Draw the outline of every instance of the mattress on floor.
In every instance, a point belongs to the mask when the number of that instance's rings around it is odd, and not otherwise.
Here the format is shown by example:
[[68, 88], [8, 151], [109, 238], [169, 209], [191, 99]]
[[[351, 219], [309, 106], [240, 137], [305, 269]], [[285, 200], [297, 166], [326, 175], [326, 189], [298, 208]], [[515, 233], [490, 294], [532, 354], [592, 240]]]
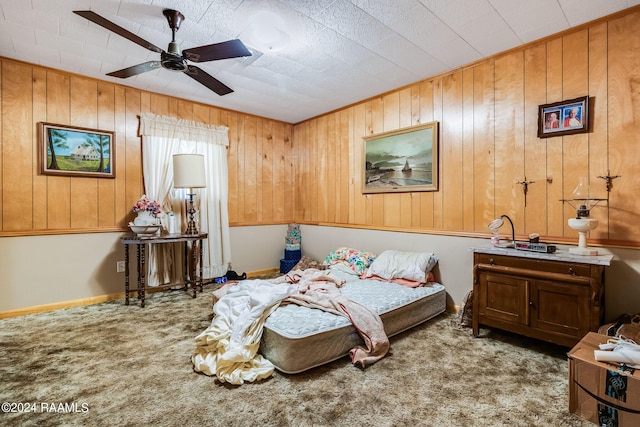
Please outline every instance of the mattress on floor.
[[[278, 308], [266, 320], [261, 341], [260, 353], [275, 365], [279, 371], [290, 374], [298, 373], [321, 365], [347, 355], [350, 349], [364, 342], [350, 322], [345, 317], [314, 309], [293, 304], [287, 304]], [[347, 280], [342, 290], [343, 294], [349, 298], [372, 309], [381, 316], [387, 336], [393, 336], [432, 318], [446, 310], [446, 294], [444, 286], [438, 283], [431, 283], [424, 287], [410, 288], [392, 283], [369, 279], [361, 280], [340, 272], [335, 272], [336, 275]]]

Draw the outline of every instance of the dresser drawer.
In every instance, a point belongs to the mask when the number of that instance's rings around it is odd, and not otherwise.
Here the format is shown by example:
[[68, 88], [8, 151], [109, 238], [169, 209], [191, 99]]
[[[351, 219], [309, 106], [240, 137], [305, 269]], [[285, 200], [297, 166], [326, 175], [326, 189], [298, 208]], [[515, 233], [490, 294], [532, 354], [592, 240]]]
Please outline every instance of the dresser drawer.
[[475, 264], [488, 264], [497, 266], [543, 271], [551, 273], [566, 274], [573, 276], [580, 276], [591, 277], [591, 266], [587, 264], [542, 260], [527, 258], [514, 257], [498, 255], [475, 253]]

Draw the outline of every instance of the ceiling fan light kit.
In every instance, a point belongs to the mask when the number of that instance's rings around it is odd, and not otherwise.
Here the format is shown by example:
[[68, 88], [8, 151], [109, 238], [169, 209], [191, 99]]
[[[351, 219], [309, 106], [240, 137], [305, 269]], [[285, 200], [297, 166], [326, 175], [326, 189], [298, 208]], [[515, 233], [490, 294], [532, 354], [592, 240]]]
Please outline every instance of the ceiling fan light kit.
[[194, 62], [206, 62], [225, 59], [244, 57], [252, 55], [245, 45], [238, 39], [187, 49], [181, 52], [180, 48], [175, 39], [175, 35], [185, 18], [183, 14], [176, 10], [166, 8], [163, 12], [172, 31], [172, 39], [166, 51], [154, 45], [114, 23], [90, 10], [80, 11], [74, 11], [74, 13], [147, 49], [160, 54], [160, 60], [143, 63], [109, 73], [106, 75], [121, 78], [127, 78], [162, 67], [169, 70], [182, 72], [214, 92], [221, 96], [232, 93], [233, 90], [200, 68], [187, 63], [187, 60]]

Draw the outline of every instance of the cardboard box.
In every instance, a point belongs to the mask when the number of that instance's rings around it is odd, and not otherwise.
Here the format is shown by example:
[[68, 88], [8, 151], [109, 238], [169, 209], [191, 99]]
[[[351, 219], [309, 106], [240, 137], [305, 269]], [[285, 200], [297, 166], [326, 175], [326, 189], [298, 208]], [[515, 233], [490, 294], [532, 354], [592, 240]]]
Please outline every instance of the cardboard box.
[[600, 426], [613, 427], [623, 427], [640, 426], [640, 370], [623, 371], [617, 365], [595, 361], [594, 350], [599, 349], [599, 345], [605, 343], [610, 337], [592, 332], [590, 332], [568, 353], [569, 363], [569, 411]]

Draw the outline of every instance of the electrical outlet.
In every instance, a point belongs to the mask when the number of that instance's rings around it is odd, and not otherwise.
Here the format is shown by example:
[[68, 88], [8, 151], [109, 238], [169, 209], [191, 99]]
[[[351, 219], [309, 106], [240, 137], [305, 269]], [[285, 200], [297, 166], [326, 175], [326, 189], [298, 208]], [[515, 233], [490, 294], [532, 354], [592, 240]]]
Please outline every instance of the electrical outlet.
[[124, 272], [125, 270], [125, 261], [117, 261], [116, 271], [119, 273]]

